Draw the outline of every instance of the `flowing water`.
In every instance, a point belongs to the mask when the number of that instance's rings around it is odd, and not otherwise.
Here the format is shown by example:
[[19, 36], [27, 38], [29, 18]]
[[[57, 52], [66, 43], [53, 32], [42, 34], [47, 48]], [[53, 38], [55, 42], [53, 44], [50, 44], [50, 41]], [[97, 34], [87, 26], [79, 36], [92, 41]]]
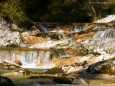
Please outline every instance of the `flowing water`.
[[32, 49], [34, 50], [26, 49], [27, 50], [19, 49], [15, 49], [11, 48], [13, 49], [6, 49], [0, 50], [0, 59], [3, 63], [5, 61], [10, 63], [15, 64], [15, 60], [19, 60], [22, 64], [21, 68], [22, 67], [27, 68], [35, 68], [36, 66], [36, 65], [50, 61], [50, 51], [42, 50], [36, 50]]
[[92, 37], [95, 38], [115, 38], [115, 29], [111, 28], [103, 31], [99, 31]]
[[[40, 69], [45, 68], [43, 69], [48, 68], [52, 68], [54, 65], [50, 62], [52, 59], [53, 58], [52, 56], [53, 54], [55, 58], [55, 56], [53, 52], [52, 54], [52, 50], [45, 49], [47, 47], [51, 47], [49, 46], [53, 47], [51, 46], [61, 44], [63, 45], [65, 43], [66, 45], [66, 43], [62, 41], [57, 41], [51, 40], [49, 41], [48, 41], [44, 43], [38, 43], [39, 46], [37, 47], [45, 48], [43, 49], [35, 49], [21, 48], [1, 48], [0, 51], [0, 62], [7, 62], [12, 64], [16, 64], [16, 60], [20, 61], [22, 63], [21, 67], [24, 68], [29, 68]], [[111, 28], [109, 29], [98, 31], [97, 31], [95, 35], [89, 40], [88, 41], [86, 44], [84, 41], [84, 43], [86, 47], [86, 48], [90, 49], [90, 47], [93, 47], [94, 49], [98, 48], [98, 47], [103, 49], [104, 51], [104, 49], [111, 54], [111, 53], [115, 52], [114, 43], [115, 45], [115, 29]], [[69, 33], [64, 32], [63, 28], [62, 30], [60, 29], [56, 31], [52, 29], [51, 31], [49, 28], [42, 25], [40, 26], [43, 32], [48, 33], [52, 32], [54, 34], [58, 34], [55, 36], [58, 36], [59, 40], [62, 39], [66, 41], [70, 38], [72, 38], [75, 34], [79, 35], [78, 32], [82, 31], [86, 31], [88, 28], [83, 25], [76, 25], [72, 26], [70, 31], [67, 32]], [[62, 58], [71, 57], [71, 55], [61, 52], [58, 53], [59, 58]], [[49, 86], [47, 85], [42, 85], [38, 83], [39, 84], [31, 84], [19, 85], [22, 86]], [[98, 25], [97, 27], [97, 25], [91, 30], [97, 30], [99, 28], [105, 27], [105, 25]], [[48, 62], [50, 63], [44, 66], [39, 65], [42, 64], [48, 63]], [[99, 40], [94, 40], [94, 39], [98, 39]], [[107, 57], [111, 58], [108, 56], [107, 56]], [[80, 35], [82, 34], [81, 32]], [[35, 48], [36, 48], [36, 46], [34, 47]], [[61, 26], [60, 28], [62, 28]], [[72, 43], [71, 45], [73, 45]], [[74, 45], [73, 47], [75, 47]], [[65, 86], [67, 86], [66, 84]]]

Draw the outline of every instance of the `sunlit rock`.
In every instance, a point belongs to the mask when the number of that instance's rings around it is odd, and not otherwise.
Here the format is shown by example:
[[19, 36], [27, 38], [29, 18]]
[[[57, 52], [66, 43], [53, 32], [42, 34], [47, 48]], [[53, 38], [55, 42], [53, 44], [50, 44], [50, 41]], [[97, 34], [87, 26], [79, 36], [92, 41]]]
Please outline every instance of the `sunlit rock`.
[[101, 19], [94, 22], [95, 23], [107, 23], [115, 21], [115, 15], [109, 15], [106, 17]]
[[33, 44], [46, 42], [46, 41], [50, 40], [50, 38], [46, 38], [33, 36], [30, 35], [29, 32], [25, 32], [21, 34], [22, 38], [27, 42], [29, 43], [27, 44]]
[[0, 41], [1, 39], [0, 43], [0, 47], [7, 47], [5, 46], [15, 47], [12, 45], [18, 46], [22, 46], [23, 43], [20, 33], [17, 31], [14, 32], [10, 30], [10, 24], [6, 21], [4, 19], [0, 18], [0, 28], [1, 26], [0, 31]]

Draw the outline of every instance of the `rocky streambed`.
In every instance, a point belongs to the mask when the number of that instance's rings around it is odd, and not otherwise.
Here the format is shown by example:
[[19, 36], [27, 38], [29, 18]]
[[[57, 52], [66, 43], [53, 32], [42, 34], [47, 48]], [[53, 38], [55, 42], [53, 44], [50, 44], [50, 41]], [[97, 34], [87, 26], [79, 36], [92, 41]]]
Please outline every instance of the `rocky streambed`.
[[30, 30], [29, 30], [25, 28], [19, 28], [17, 25], [9, 23], [3, 19], [0, 19], [0, 72], [0, 86], [2, 86], [7, 81], [12, 82], [8, 79], [4, 77], [6, 77], [10, 78], [16, 86], [76, 86], [74, 85], [83, 86], [88, 86], [92, 85], [103, 86], [105, 85], [114, 86], [115, 74], [114, 76], [115, 70], [114, 66], [115, 64], [115, 30], [115, 25], [114, 23], [102, 24], [90, 23], [86, 23], [60, 24], [49, 24], [51, 23], [45, 24], [37, 24], [36, 27], [32, 26]]
[[[16, 69], [14, 73], [13, 70], [11, 73], [10, 69], [7, 73], [2, 73], [2, 76], [7, 77], [11, 80], [12, 80], [12, 81], [15, 86], [95, 86], [93, 85], [98, 86], [113, 86], [115, 85], [114, 78], [111, 77], [113, 76], [106, 74], [88, 74], [90, 73], [81, 74], [73, 73], [69, 74], [61, 73], [53, 74], [54, 73], [54, 69], [52, 74], [45, 73], [42, 70], [40, 73], [40, 70], [37, 70], [36, 74], [33, 75], [32, 72], [35, 70], [31, 70], [31, 74], [25, 75], [20, 75], [22, 74], [18, 72], [17, 71], [17, 70]], [[1, 83], [8, 83], [8, 85], [6, 86], [10, 86], [11, 85], [7, 81], [7, 80], [4, 82], [0, 80], [0, 82], [1, 82], [0, 85], [2, 84]], [[3, 71], [5, 71], [4, 69]], [[51, 73], [51, 71], [49, 72]], [[16, 71], [17, 73], [16, 75]], [[26, 71], [27, 73], [27, 70]]]

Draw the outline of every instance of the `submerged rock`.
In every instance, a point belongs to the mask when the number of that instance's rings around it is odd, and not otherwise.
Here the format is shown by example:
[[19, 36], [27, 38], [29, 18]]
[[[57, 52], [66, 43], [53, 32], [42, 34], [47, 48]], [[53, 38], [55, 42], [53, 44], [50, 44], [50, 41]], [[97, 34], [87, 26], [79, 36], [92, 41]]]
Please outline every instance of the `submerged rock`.
[[0, 86], [15, 86], [13, 82], [8, 78], [6, 77], [0, 76]]

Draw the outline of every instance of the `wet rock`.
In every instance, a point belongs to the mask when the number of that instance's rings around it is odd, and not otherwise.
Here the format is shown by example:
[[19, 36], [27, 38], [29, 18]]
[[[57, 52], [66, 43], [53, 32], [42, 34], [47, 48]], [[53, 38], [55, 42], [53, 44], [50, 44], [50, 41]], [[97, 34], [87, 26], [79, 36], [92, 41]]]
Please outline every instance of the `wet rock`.
[[8, 78], [6, 77], [0, 76], [0, 86], [15, 86], [13, 82]]
[[56, 83], [61, 84], [72, 84], [73, 78], [65, 77], [56, 77], [52, 80]]
[[104, 61], [101, 61], [89, 66], [87, 70], [88, 73], [97, 74], [106, 74], [115, 75], [115, 67], [114, 60], [115, 58], [107, 60]]
[[23, 64], [18, 60], [14, 60], [14, 63], [17, 65], [21, 66]]
[[54, 74], [63, 73], [65, 72], [61, 69], [63, 68], [54, 67], [56, 68], [49, 69], [45, 71], [45, 74]]

